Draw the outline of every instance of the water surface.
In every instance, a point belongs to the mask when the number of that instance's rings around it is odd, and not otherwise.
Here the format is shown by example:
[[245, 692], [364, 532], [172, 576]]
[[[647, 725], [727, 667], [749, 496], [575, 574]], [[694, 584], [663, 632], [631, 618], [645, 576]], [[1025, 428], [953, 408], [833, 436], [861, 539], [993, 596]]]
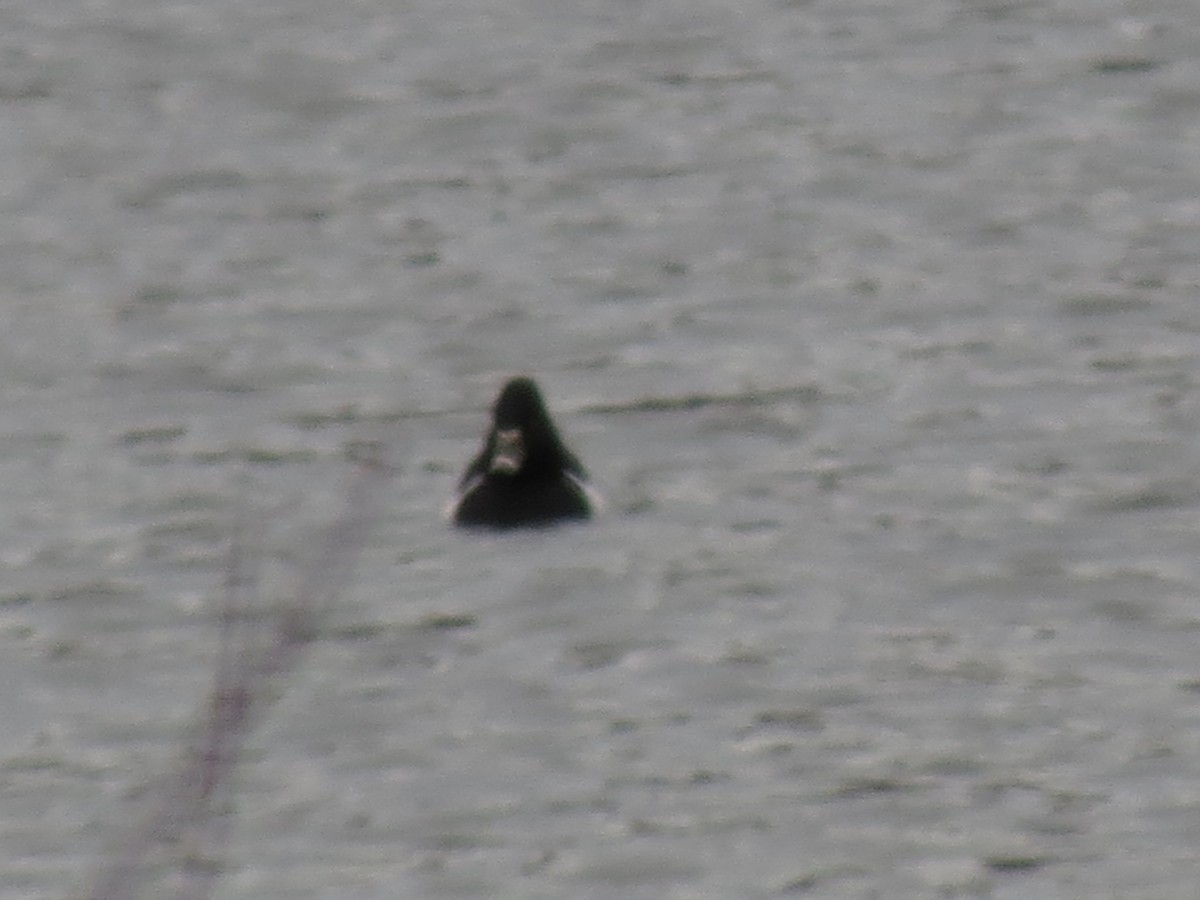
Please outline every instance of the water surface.
[[[384, 436], [400, 468], [354, 580], [281, 698], [249, 738], [218, 898], [674, 898], [1193, 898], [1200, 842], [1196, 412], [1200, 14], [1190, 2], [828, 2], [672, 3], [81, 3], [11, 4], [0, 37], [1, 258], [6, 319], [0, 334], [5, 589], [0, 597], [0, 898], [80, 896], [153, 773], [168, 771], [207, 691], [217, 648], [212, 612], [238, 517], [254, 522], [265, 594], [286, 597], [345, 492], [348, 442]], [[439, 516], [505, 376], [533, 373], [610, 503], [592, 526], [498, 538], [456, 534]]]

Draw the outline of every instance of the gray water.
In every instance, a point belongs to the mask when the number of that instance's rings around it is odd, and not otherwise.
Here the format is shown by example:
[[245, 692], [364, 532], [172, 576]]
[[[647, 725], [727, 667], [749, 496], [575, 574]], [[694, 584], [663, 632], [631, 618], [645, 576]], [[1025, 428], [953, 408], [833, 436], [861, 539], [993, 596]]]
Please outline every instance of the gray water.
[[[213, 613], [237, 520], [251, 520], [266, 593], [284, 597], [344, 494], [347, 443], [383, 436], [400, 466], [357, 572], [321, 636], [249, 740], [218, 898], [1164, 898], [1196, 898], [1200, 867], [1200, 564], [1196, 557], [1200, 216], [1200, 11], [1193, 0], [593, 2], [15, 0], [0, 7], [0, 376], [4, 586], [0, 606], [0, 898], [79, 897], [153, 774], [169, 770], [208, 690], [217, 647]], [[450, 531], [440, 515], [505, 376], [531, 372], [609, 502], [597, 524], [493, 539]]]

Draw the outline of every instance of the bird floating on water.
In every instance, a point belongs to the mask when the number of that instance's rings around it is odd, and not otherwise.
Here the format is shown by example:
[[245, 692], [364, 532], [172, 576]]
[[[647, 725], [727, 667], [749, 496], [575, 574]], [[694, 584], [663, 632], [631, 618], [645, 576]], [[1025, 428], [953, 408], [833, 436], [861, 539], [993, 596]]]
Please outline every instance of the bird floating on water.
[[492, 409], [492, 420], [479, 453], [468, 466], [458, 485], [458, 493], [450, 509], [450, 518], [456, 526], [501, 529], [545, 526], [591, 518], [599, 505], [599, 497], [588, 484], [588, 476], [581, 462], [566, 446], [549, 415], [537, 385], [530, 377], [514, 377], [503, 387]]

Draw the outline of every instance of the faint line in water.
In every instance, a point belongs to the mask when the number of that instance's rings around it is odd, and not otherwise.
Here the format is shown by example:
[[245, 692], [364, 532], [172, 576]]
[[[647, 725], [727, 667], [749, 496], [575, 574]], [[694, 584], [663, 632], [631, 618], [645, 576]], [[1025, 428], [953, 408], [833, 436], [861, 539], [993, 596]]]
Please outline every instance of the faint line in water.
[[[815, 385], [803, 384], [720, 394], [699, 394], [647, 397], [615, 402], [586, 404], [575, 409], [565, 411], [565, 415], [607, 415], [644, 412], [671, 411], [688, 411], [710, 407], [731, 406], [759, 406], [778, 401], [787, 401], [815, 404], [837, 396]], [[365, 423], [380, 425], [396, 424], [410, 420], [485, 414], [489, 411], [487, 407], [469, 406], [434, 409], [409, 409], [404, 411], [369, 413], [352, 406], [340, 406], [328, 412], [308, 412], [295, 414], [287, 420], [294, 427], [309, 430]]]
[[[374, 521], [383, 481], [394, 472], [372, 446], [367, 453], [360, 448], [361, 461], [351, 481], [342, 513], [322, 530], [293, 597], [268, 609], [258, 607], [258, 565], [262, 555], [247, 542], [245, 522], [239, 522], [232, 540], [222, 596], [217, 672], [194, 737], [189, 740], [180, 764], [146, 791], [149, 812], [126, 834], [95, 877], [87, 900], [132, 900], [157, 878], [178, 874], [180, 882], [170, 896], [198, 900], [209, 897], [219, 873], [230, 821], [227, 807], [232, 805], [229, 780], [248, 731], [282, 693], [281, 683], [318, 632], [321, 616], [350, 580], [356, 558]], [[172, 847], [181, 858], [172, 865], [163, 858]]]
[[654, 397], [612, 404], [597, 404], [583, 407], [579, 413], [606, 414], [633, 412], [687, 411], [717, 406], [757, 406], [781, 400], [789, 400], [810, 403], [820, 402], [826, 394], [817, 387], [812, 385], [800, 385], [727, 394], [700, 394], [671, 397]]

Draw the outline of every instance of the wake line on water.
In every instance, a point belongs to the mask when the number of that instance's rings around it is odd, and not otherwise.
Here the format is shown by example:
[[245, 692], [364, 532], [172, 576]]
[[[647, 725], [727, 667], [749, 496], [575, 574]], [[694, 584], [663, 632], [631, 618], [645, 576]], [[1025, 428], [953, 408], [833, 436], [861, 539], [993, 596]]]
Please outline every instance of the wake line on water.
[[[622, 401], [585, 404], [574, 409], [558, 407], [558, 412], [563, 415], [611, 415], [628, 413], [689, 411], [711, 407], [762, 406], [777, 402], [791, 402], [814, 404], [838, 399], [839, 394], [812, 384], [798, 384], [720, 393], [651, 396]], [[315, 430], [327, 427], [372, 423], [379, 425], [389, 425], [417, 419], [432, 419], [456, 416], [479, 416], [488, 414], [489, 407], [455, 407], [407, 410], [395, 412], [366, 412], [352, 406], [343, 406], [326, 413], [304, 413], [291, 418], [291, 423], [299, 428]]]
[[[208, 899], [221, 872], [233, 804], [230, 778], [248, 733], [283, 692], [287, 677], [319, 633], [324, 615], [351, 580], [357, 558], [377, 517], [383, 484], [395, 473], [373, 445], [359, 460], [347, 488], [343, 510], [314, 538], [314, 551], [301, 571], [296, 589], [288, 598], [266, 605], [259, 592], [259, 555], [250, 542], [243, 521], [233, 531], [219, 610], [219, 650], [214, 683], [197, 718], [197, 724], [176, 767], [146, 787], [144, 809], [99, 865], [85, 900], [133, 900], [157, 883], [155, 897], [197, 900]], [[176, 883], [166, 892], [161, 881], [172, 877]]]

